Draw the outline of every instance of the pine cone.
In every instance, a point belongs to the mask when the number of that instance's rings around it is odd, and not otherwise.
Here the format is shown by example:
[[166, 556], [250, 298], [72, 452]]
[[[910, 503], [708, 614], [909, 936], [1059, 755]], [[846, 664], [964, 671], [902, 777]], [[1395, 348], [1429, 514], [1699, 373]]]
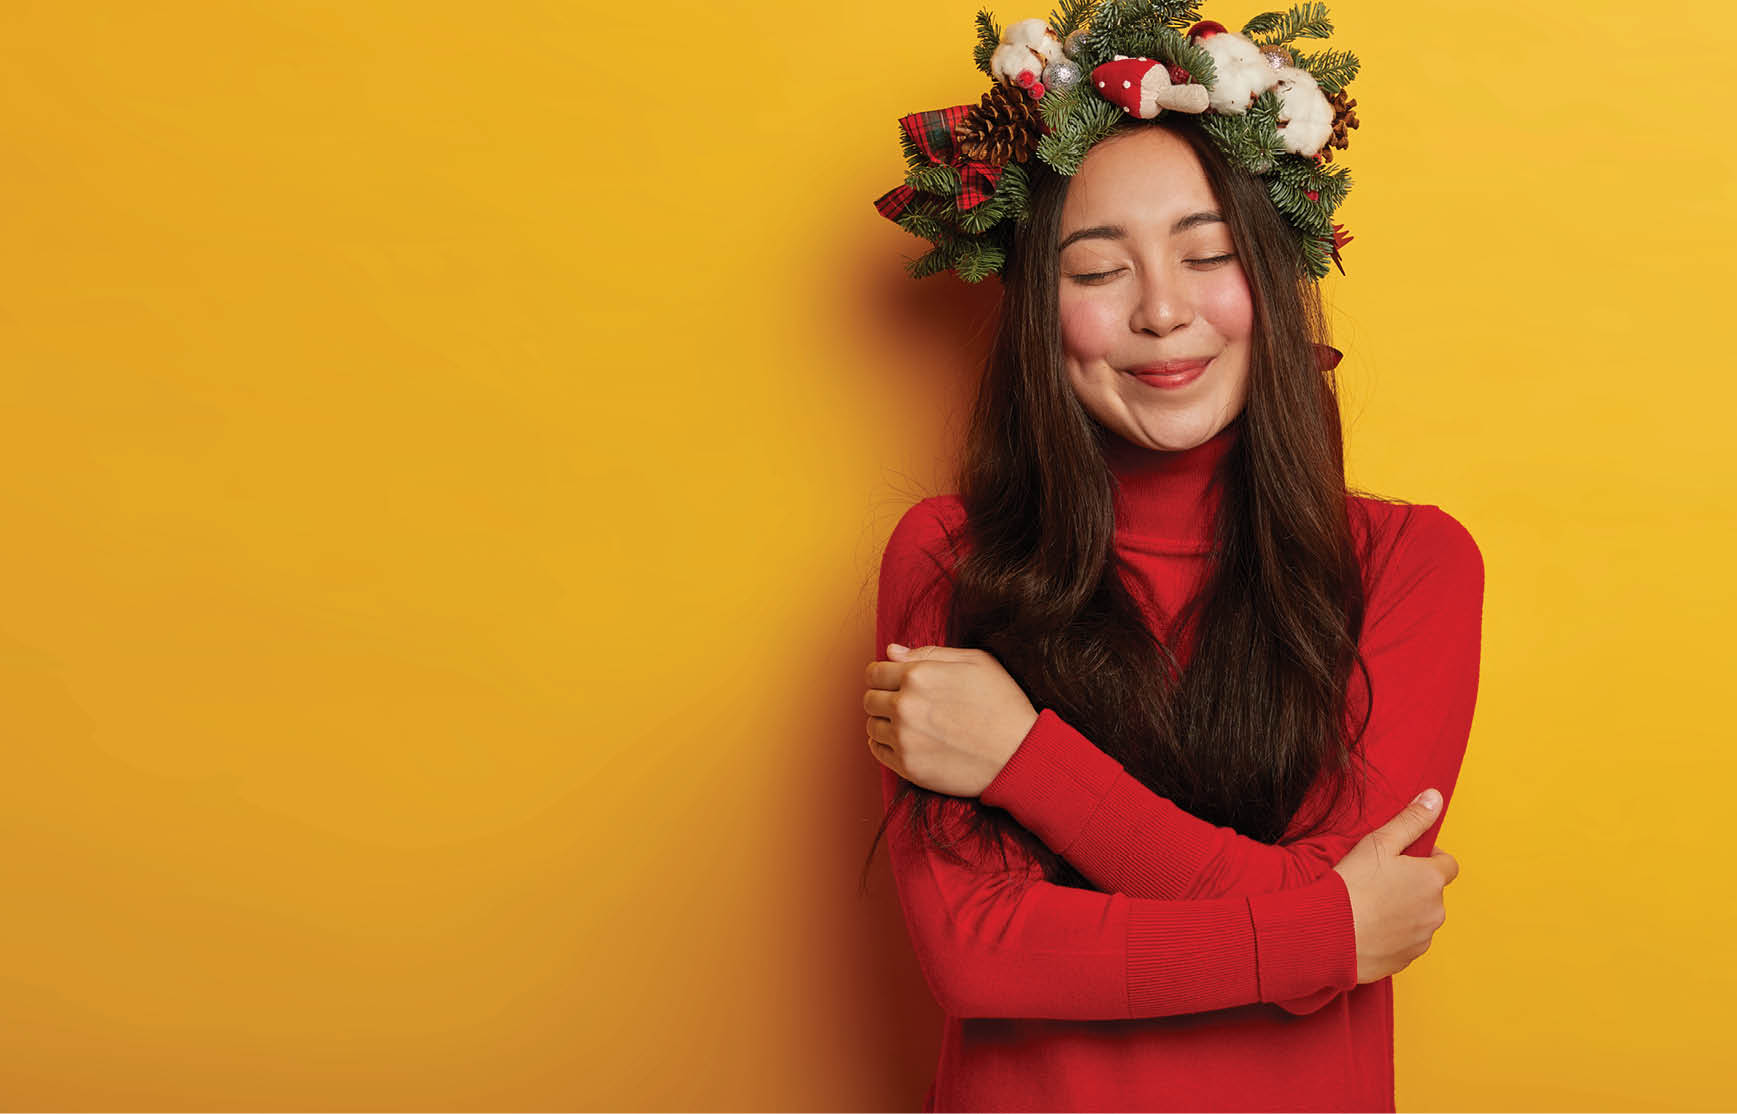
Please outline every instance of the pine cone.
[[982, 98], [979, 105], [971, 110], [956, 129], [955, 139], [959, 149], [967, 158], [997, 166], [1026, 161], [1034, 152], [1043, 128], [1036, 102], [1023, 90], [998, 82]]
[[1349, 98], [1345, 91], [1341, 90], [1328, 96], [1329, 103], [1334, 107], [1334, 116], [1332, 124], [1332, 135], [1321, 151], [1329, 162], [1332, 158], [1331, 149], [1348, 149], [1348, 129], [1358, 127], [1359, 123], [1354, 109], [1356, 104], [1355, 99]]

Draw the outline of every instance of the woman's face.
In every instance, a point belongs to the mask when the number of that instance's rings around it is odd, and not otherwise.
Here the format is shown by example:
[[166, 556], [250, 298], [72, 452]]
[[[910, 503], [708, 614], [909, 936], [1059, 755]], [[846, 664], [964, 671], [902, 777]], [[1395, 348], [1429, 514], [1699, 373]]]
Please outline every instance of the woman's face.
[[[1188, 143], [1160, 127], [1137, 128], [1092, 147], [1071, 181], [1061, 217], [1059, 323], [1070, 383], [1084, 406], [1097, 420], [1132, 443], [1158, 450], [1185, 450], [1210, 439], [1241, 413], [1247, 397], [1253, 305], [1241, 263], [1200, 163]], [[1135, 373], [1186, 360], [1211, 361], [1189, 381], [1143, 378]]]

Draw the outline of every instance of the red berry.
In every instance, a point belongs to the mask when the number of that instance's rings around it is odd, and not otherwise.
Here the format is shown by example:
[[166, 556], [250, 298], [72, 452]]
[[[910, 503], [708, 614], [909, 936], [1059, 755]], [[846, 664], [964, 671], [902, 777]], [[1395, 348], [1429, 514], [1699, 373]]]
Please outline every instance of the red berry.
[[1310, 190], [1305, 192], [1309, 200], [1314, 201], [1318, 201], [1319, 199], [1318, 191]]
[[1179, 65], [1170, 62], [1166, 66], [1172, 85], [1188, 84], [1192, 79], [1188, 71]]
[[1030, 96], [1034, 99], [1041, 99], [1045, 93], [1045, 86], [1041, 81], [1037, 81], [1029, 87]]
[[1021, 71], [1015, 78], [1016, 83], [1022, 87], [1029, 88], [1036, 79], [1034, 74], [1029, 71]]

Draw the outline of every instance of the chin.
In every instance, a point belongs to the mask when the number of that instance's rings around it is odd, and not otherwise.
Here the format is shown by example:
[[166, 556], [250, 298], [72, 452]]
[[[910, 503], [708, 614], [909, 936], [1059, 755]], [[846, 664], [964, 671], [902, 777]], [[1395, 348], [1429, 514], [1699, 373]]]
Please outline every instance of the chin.
[[1123, 435], [1138, 442], [1155, 444], [1167, 449], [1187, 449], [1208, 440], [1222, 430], [1229, 421], [1219, 399], [1208, 398], [1184, 407], [1166, 406], [1145, 401], [1131, 404], [1127, 407], [1127, 421], [1131, 421], [1135, 428], [1123, 431]]

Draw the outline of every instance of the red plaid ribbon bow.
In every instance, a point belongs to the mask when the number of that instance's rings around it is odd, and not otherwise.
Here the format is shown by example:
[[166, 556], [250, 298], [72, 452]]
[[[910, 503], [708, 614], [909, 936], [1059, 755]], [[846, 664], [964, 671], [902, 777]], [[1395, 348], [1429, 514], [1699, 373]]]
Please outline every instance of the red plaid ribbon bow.
[[[959, 172], [960, 184], [954, 195], [960, 211], [968, 210], [990, 198], [1003, 171], [1002, 167], [964, 158], [958, 149], [954, 136], [955, 129], [977, 105], [973, 103], [910, 114], [899, 119], [900, 126], [922, 154], [933, 164], [954, 166]], [[875, 200], [875, 208], [894, 222], [912, 206], [918, 193], [907, 184], [901, 184]]]

